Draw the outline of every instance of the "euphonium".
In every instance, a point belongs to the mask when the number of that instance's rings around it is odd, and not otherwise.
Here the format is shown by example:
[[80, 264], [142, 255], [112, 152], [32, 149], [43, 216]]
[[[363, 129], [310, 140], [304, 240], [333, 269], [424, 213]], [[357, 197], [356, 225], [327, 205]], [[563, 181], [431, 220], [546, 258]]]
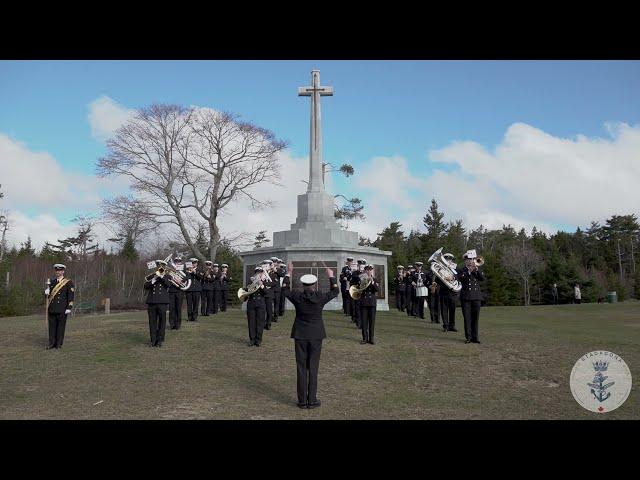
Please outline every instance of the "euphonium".
[[483, 257], [481, 256], [477, 256], [474, 260], [475, 263], [477, 267], [481, 267], [483, 266], [485, 262]]
[[182, 290], [186, 290], [190, 287], [191, 283], [191, 279], [188, 279], [186, 275], [183, 271], [176, 269], [171, 258], [172, 256], [171, 254], [163, 261], [167, 264], [164, 268], [165, 273], [172, 284], [176, 287]]
[[443, 246], [434, 252], [427, 262], [431, 262], [431, 269], [443, 282], [450, 289], [455, 292], [459, 292], [462, 288], [461, 284], [457, 279], [451, 267], [442, 256]]

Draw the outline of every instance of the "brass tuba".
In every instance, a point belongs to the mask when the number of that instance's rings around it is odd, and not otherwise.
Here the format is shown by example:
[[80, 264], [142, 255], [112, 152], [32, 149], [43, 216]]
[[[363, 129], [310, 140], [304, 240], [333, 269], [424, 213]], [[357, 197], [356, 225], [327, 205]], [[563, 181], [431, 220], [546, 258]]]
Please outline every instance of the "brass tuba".
[[448, 262], [443, 258], [442, 254], [443, 246], [434, 252], [428, 260], [431, 264], [431, 269], [436, 276], [451, 290], [458, 293], [462, 288], [461, 284], [457, 279], [455, 274]]
[[474, 260], [475, 263], [478, 268], [483, 266], [485, 262], [483, 257], [481, 256], [477, 256]]

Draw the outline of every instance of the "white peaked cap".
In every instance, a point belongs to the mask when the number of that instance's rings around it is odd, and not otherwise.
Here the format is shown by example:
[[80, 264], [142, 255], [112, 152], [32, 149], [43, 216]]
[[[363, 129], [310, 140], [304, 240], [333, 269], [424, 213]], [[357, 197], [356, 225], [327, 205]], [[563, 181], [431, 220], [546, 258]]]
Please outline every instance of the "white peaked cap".
[[464, 255], [464, 258], [472, 259], [477, 257], [477, 254], [475, 249], [470, 249], [472, 250], [468, 250]]
[[306, 274], [301, 277], [300, 281], [305, 285], [312, 285], [316, 283], [317, 282], [317, 278], [315, 275], [311, 274]]
[[66, 266], [63, 264], [57, 263], [53, 265], [54, 269], [66, 269]]

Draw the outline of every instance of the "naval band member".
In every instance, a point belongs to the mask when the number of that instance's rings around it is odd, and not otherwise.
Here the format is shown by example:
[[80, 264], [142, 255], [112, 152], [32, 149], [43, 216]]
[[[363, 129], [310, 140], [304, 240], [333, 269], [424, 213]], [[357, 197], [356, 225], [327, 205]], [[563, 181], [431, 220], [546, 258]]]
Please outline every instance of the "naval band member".
[[472, 249], [467, 251], [463, 257], [464, 261], [464, 266], [457, 276], [462, 286], [460, 293], [460, 298], [465, 328], [466, 343], [480, 343], [478, 336], [478, 327], [482, 296], [479, 282], [485, 280], [485, 276], [478, 266], [475, 261], [477, 257], [476, 250]]
[[[147, 306], [150, 335], [150, 347], [161, 347], [165, 338], [166, 314], [171, 298], [171, 294], [168, 289], [173, 285], [158, 269], [154, 274], [147, 276], [143, 289], [148, 290], [146, 302]], [[161, 267], [163, 262], [156, 259], [156, 266]]]
[[412, 285], [414, 292], [414, 303], [413, 308], [414, 316], [418, 316], [419, 318], [424, 319], [424, 311], [425, 301], [428, 296], [428, 291], [426, 287], [427, 278], [425, 273], [423, 270], [423, 262], [417, 261], [419, 262], [415, 262], [416, 269], [412, 275]]
[[404, 302], [405, 300], [405, 283], [404, 266], [398, 264], [397, 269], [397, 273], [394, 279], [394, 283], [395, 291], [396, 307], [398, 311], [403, 312], [405, 308]]
[[220, 312], [226, 312], [227, 308], [228, 298], [229, 285], [232, 279], [228, 271], [229, 267], [225, 262], [221, 266], [221, 271], [218, 277], [219, 289], [220, 294], [219, 301]]
[[[248, 346], [255, 346], [259, 347], [261, 345], [265, 321], [266, 312], [265, 303], [264, 272], [263, 267], [257, 266], [254, 270], [254, 275], [250, 279], [250, 283], [260, 282], [259, 288], [252, 294], [248, 296], [247, 303], [247, 316], [249, 335], [249, 341]], [[248, 286], [244, 287], [246, 291]]]
[[342, 269], [339, 277], [341, 294], [343, 307], [343, 314], [351, 316], [352, 306], [352, 299], [349, 293], [349, 283], [352, 271], [351, 266], [353, 261], [354, 261], [353, 257], [347, 257], [345, 265]]
[[371, 281], [369, 285], [361, 294], [359, 302], [360, 308], [360, 318], [362, 333], [362, 339], [361, 344], [374, 344], [374, 332], [377, 304], [376, 292], [379, 290], [379, 283], [374, 275], [374, 269], [373, 265], [366, 265], [364, 268], [364, 275], [360, 275], [360, 282], [364, 281], [362, 276], [366, 275], [370, 277]]
[[198, 263], [198, 258], [190, 258], [186, 268], [186, 277], [192, 281], [189, 287], [185, 292], [185, 296], [187, 304], [188, 321], [195, 322], [197, 321], [200, 299], [202, 291], [202, 274], [197, 271]]
[[[338, 295], [339, 289], [333, 271], [327, 267], [326, 271], [330, 285], [330, 291], [326, 293], [316, 291], [317, 276], [310, 274], [303, 275], [300, 280], [303, 286], [303, 292], [294, 292], [290, 290], [289, 283], [283, 285], [284, 295], [295, 305], [296, 315], [291, 333], [295, 343], [295, 349], [297, 373], [297, 407], [310, 409], [319, 407], [321, 403], [317, 397], [317, 380], [322, 343], [326, 335], [322, 316], [322, 312], [325, 305]], [[293, 265], [290, 261], [287, 275], [290, 280], [293, 272]]]
[[280, 312], [280, 304], [282, 296], [281, 287], [283, 278], [286, 274], [285, 268], [282, 264], [282, 260], [277, 257], [272, 257], [270, 259], [273, 263], [273, 268], [271, 276], [274, 283], [272, 288], [273, 292], [273, 308], [272, 321], [277, 324], [278, 320], [278, 317], [283, 315]]
[[62, 348], [65, 332], [67, 317], [73, 306], [75, 288], [73, 282], [69, 279], [64, 277], [66, 270], [66, 265], [58, 263], [54, 265], [55, 277], [48, 281], [48, 286], [44, 292], [47, 297], [48, 331], [49, 335], [49, 341], [46, 349], [58, 349]]
[[[170, 329], [178, 330], [181, 326], [182, 314], [182, 308], [184, 296], [183, 291], [172, 283], [169, 288], [169, 319]], [[173, 259], [173, 263], [177, 271], [184, 271], [184, 266], [183, 261], [181, 256], [177, 255]]]
[[201, 284], [202, 288], [201, 301], [201, 316], [209, 316], [209, 312], [213, 310], [214, 286], [213, 261], [207, 260], [205, 262], [205, 268], [201, 275], [202, 279]]

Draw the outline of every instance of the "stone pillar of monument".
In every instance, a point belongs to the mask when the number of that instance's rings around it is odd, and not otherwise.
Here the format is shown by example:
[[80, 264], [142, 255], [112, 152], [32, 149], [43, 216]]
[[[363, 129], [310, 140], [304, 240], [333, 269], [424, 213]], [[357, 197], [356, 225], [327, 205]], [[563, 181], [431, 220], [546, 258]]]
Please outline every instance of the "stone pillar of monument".
[[[377, 309], [388, 310], [387, 258], [391, 252], [358, 245], [359, 237], [357, 232], [340, 229], [334, 215], [334, 197], [325, 191], [322, 172], [322, 143], [320, 102], [321, 96], [333, 96], [333, 88], [321, 86], [319, 71], [313, 69], [311, 86], [298, 88], [298, 95], [311, 97], [309, 177], [307, 192], [297, 197], [297, 219], [288, 231], [273, 232], [273, 243], [271, 247], [262, 247], [240, 253], [243, 263], [243, 274], [244, 284], [248, 285], [255, 266], [272, 256], [283, 259], [285, 263], [292, 262], [293, 268], [292, 289], [301, 289], [300, 278], [303, 274], [315, 274], [319, 279], [316, 288], [323, 291], [328, 290], [328, 280], [326, 276], [326, 268], [332, 269], [337, 277], [348, 257], [362, 258], [375, 267], [376, 276], [382, 284], [377, 296]], [[325, 305], [325, 310], [341, 310], [343, 301], [340, 296]], [[288, 300], [285, 307], [290, 310], [294, 307]]]

